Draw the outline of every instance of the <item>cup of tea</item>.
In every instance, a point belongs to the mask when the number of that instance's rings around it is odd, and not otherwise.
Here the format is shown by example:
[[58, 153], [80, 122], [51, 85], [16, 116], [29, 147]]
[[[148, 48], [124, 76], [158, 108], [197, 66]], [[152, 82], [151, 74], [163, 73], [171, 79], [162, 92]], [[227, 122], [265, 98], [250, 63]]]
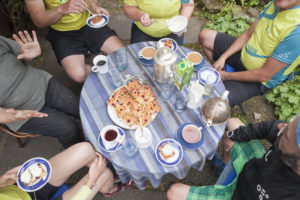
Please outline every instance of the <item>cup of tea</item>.
[[147, 46], [145, 47], [138, 52], [138, 54], [139, 58], [143, 58], [144, 59], [149, 60], [153, 59], [154, 53], [156, 49], [155, 48], [150, 46]]
[[105, 126], [101, 131], [100, 136], [102, 140], [103, 144], [104, 145], [106, 149], [110, 149], [116, 146], [120, 142], [121, 138], [121, 133], [120, 135], [119, 131], [123, 131], [118, 127], [113, 125], [107, 125], [109, 126]]
[[205, 61], [203, 58], [203, 57], [200, 53], [193, 51], [191, 52], [189, 52], [186, 57], [193, 65], [194, 66], [194, 70], [199, 70], [201, 66], [202, 67], [204, 65]]
[[189, 124], [185, 126], [182, 131], [182, 135], [184, 140], [189, 143], [194, 144], [192, 143], [197, 143], [199, 140], [200, 142], [200, 140], [202, 136], [202, 132], [201, 134], [202, 127], [197, 127], [197, 126], [193, 124]]
[[94, 57], [93, 62], [94, 66], [92, 67], [92, 71], [94, 72], [98, 72], [102, 74], [107, 73], [108, 71], [108, 60], [106, 56], [102, 55], [97, 55], [99, 56]]

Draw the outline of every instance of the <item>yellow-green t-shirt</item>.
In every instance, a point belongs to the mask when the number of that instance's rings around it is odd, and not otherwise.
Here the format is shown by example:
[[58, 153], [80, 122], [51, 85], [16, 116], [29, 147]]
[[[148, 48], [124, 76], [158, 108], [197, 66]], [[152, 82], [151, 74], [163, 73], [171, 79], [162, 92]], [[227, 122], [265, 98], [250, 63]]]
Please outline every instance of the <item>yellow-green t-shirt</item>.
[[0, 189], [0, 200], [31, 200], [31, 197], [24, 191], [23, 191], [20, 189], [15, 185], [11, 185]]
[[[88, 11], [84, 11], [86, 12], [80, 14], [76, 14], [72, 13], [72, 14], [65, 15], [55, 24], [51, 25], [51, 28], [58, 31], [69, 31], [78, 30], [87, 24], [86, 23], [86, 22], [89, 16], [89, 12]], [[51, 9], [55, 7], [58, 7], [59, 5], [64, 3], [68, 1], [69, 0], [44, 0], [45, 5], [46, 9]]]
[[[179, 13], [181, 8], [181, 4], [185, 4], [190, 2], [190, 0], [124, 0], [124, 3], [130, 6], [135, 6], [139, 9], [149, 14], [151, 19], [153, 18], [157, 21], [164, 21], [173, 17], [180, 14]], [[139, 29], [151, 37], [160, 38], [165, 36], [171, 34], [171, 33], [168, 28], [164, 25], [159, 23], [154, 22], [153, 24], [147, 27], [142, 26], [140, 22], [136, 21], [135, 23]]]
[[259, 17], [259, 21], [252, 35], [245, 46], [243, 48], [241, 54], [241, 59], [243, 64], [247, 70], [261, 69], [268, 58], [270, 56], [284, 63], [288, 64], [287, 66], [271, 78], [271, 80], [267, 82], [263, 82], [264, 85], [269, 88], [273, 88], [277, 86], [287, 79], [288, 75], [300, 64], [300, 4], [290, 9], [280, 12], [272, 0], [267, 6], [264, 11], [262, 11]]

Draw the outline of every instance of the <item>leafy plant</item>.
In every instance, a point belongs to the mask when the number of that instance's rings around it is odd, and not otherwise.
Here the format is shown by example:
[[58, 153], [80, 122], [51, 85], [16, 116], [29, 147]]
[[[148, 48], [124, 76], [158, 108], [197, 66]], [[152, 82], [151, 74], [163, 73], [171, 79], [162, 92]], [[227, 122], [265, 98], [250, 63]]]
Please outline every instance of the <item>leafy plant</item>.
[[279, 118], [285, 121], [289, 121], [292, 117], [298, 114], [300, 114], [300, 76], [295, 76], [294, 80], [288, 81], [279, 86], [275, 88], [270, 92], [266, 95], [267, 100], [275, 104], [275, 109], [274, 113], [279, 116]]

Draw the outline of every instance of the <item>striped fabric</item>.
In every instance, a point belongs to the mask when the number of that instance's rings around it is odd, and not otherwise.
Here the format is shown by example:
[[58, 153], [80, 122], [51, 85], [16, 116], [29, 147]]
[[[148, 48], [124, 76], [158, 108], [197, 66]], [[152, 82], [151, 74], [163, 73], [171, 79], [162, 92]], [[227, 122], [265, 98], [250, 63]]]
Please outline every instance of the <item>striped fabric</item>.
[[[139, 149], [135, 157], [131, 159], [125, 156], [121, 148], [119, 151], [111, 153], [105, 152], [97, 145], [97, 139], [100, 132], [103, 127], [113, 123], [109, 117], [107, 111], [107, 105], [106, 101], [115, 89], [110, 82], [111, 80], [109, 74], [101, 74], [92, 72], [85, 81], [81, 94], [80, 105], [80, 114], [83, 128], [86, 139], [92, 143], [97, 151], [101, 153], [112, 162], [122, 182], [126, 182], [132, 177], [139, 189], [144, 189], [147, 180], [149, 180], [153, 187], [159, 187], [163, 175], [170, 173], [180, 179], [184, 178], [191, 167], [201, 171], [207, 158], [212, 157], [224, 132], [225, 124], [220, 125], [207, 128], [202, 124], [201, 119], [200, 109], [194, 110], [186, 108], [183, 113], [177, 113], [174, 109], [175, 98], [178, 93], [177, 89], [168, 102], [159, 101], [162, 110], [157, 116], [147, 127], [151, 131], [153, 138], [152, 145], [145, 149]], [[184, 149], [184, 156], [181, 162], [176, 167], [167, 167], [163, 166], [157, 161], [154, 153], [156, 146], [162, 139], [169, 138], [176, 139], [176, 131], [181, 124], [186, 122], [192, 122], [202, 126], [205, 140], [199, 149], [193, 151]], [[159, 84], [152, 79], [153, 75], [153, 66], [145, 66], [138, 61], [138, 51], [147, 45], [155, 46], [155, 42], [145, 42], [125, 46], [129, 52], [129, 68], [120, 73], [124, 81], [126, 74], [136, 75], [141, 73], [146, 78], [148, 82], [152, 87], [158, 97], [159, 91]], [[108, 62], [109, 68], [118, 66], [115, 52], [108, 56]], [[178, 55], [178, 61], [186, 55], [190, 50], [180, 46], [176, 51]], [[222, 81], [217, 86], [213, 95], [215, 96], [217, 92], [221, 94], [225, 91]], [[134, 136], [134, 130], [125, 130], [126, 138]], [[204, 67], [210, 66], [207, 62]], [[195, 72], [193, 79], [197, 78]], [[187, 94], [187, 88], [184, 92]]]

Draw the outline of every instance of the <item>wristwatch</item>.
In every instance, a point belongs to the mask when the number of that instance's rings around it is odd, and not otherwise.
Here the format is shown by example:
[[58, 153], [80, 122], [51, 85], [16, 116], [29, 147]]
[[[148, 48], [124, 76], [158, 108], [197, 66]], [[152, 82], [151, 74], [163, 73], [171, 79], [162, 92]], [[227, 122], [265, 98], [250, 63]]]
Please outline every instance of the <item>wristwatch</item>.
[[227, 137], [230, 138], [234, 135], [234, 131], [232, 130], [227, 132]]

